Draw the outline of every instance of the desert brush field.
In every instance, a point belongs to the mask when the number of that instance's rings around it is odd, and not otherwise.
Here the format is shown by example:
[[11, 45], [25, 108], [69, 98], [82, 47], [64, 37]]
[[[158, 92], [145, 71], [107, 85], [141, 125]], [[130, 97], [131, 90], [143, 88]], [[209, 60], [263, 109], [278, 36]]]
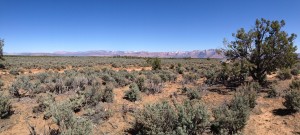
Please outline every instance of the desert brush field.
[[[29, 56], [6, 56], [0, 73], [1, 83], [1, 89], [0, 134], [6, 135], [65, 134], [97, 134], [101, 135], [142, 134], [234, 134], [260, 135], [267, 134], [281, 135], [300, 134], [300, 115], [295, 107], [291, 109], [288, 104], [297, 104], [293, 101], [287, 102], [294, 91], [299, 93], [300, 86], [299, 74], [300, 64], [296, 64], [293, 68], [281, 70], [272, 73], [267, 76], [267, 85], [263, 87], [248, 77], [243, 78], [244, 82], [236, 81], [242, 78], [234, 73], [240, 69], [233, 62], [223, 63], [218, 59], [170, 59], [123, 57], [53, 57], [41, 56], [37, 57]], [[298, 99], [292, 98], [299, 103], [299, 94]], [[224, 76], [230, 77], [224, 80]]]

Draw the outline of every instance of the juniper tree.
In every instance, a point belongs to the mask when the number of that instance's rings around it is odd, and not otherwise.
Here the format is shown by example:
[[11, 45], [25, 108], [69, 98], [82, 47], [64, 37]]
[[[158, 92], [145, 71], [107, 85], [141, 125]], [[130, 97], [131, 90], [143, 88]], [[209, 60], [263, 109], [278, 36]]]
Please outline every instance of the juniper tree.
[[297, 49], [295, 44], [294, 46], [294, 40], [298, 37], [294, 33], [290, 35], [282, 29], [285, 25], [285, 21], [276, 21], [278, 20], [273, 21], [267, 20], [262, 18], [261, 20], [257, 19], [254, 27], [247, 32], [244, 28], [239, 29], [236, 34], [232, 34], [235, 40], [230, 42], [224, 42], [227, 48], [225, 51], [225, 56], [231, 60], [240, 60], [242, 67], [247, 70], [254, 80], [258, 81], [260, 84], [264, 84], [265, 80], [267, 74], [274, 71], [279, 68], [285, 68], [290, 67], [295, 64], [297, 59], [297, 55], [295, 52]]
[[0, 59], [3, 60], [4, 60], [3, 56], [3, 52], [4, 40], [0, 38]]

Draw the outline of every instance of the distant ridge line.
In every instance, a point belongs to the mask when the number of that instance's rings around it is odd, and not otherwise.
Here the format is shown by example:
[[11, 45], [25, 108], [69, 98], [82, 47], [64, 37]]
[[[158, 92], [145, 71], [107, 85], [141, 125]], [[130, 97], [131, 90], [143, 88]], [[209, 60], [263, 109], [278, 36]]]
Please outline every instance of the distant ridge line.
[[137, 51], [116, 51], [96, 50], [89, 51], [71, 52], [61, 51], [50, 53], [4, 53], [4, 55], [13, 55], [20, 56], [18, 55], [25, 56], [125, 56], [144, 57], [151, 57], [170, 58], [224, 58], [224, 56], [220, 54], [217, 53], [216, 49], [210, 49], [208, 50], [202, 50], [184, 51], [164, 52], [157, 52]]

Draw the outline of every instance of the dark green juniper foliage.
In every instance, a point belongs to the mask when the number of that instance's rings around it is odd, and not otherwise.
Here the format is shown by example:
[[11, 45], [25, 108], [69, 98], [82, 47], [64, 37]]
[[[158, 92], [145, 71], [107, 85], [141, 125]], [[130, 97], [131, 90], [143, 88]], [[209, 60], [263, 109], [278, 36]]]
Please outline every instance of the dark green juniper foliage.
[[157, 58], [149, 58], [145, 61], [149, 64], [151, 64], [152, 68], [152, 70], [160, 70], [161, 68], [161, 59]]
[[3, 60], [4, 60], [3, 56], [3, 52], [4, 40], [0, 38], [0, 59]]
[[225, 52], [225, 56], [232, 60], [240, 60], [241, 64], [248, 67], [249, 72], [253, 79], [258, 81], [261, 85], [265, 83], [266, 74], [274, 71], [278, 68], [284, 68], [291, 67], [295, 64], [297, 59], [297, 55], [295, 52], [297, 49], [295, 44], [294, 46], [294, 41], [296, 38], [296, 34], [289, 35], [281, 29], [285, 26], [285, 21], [273, 21], [267, 20], [262, 18], [261, 20], [257, 19], [254, 27], [247, 32], [242, 28], [238, 30], [236, 34], [233, 34], [233, 37], [235, 37], [235, 41], [229, 42], [224, 41], [225, 45], [229, 48]]

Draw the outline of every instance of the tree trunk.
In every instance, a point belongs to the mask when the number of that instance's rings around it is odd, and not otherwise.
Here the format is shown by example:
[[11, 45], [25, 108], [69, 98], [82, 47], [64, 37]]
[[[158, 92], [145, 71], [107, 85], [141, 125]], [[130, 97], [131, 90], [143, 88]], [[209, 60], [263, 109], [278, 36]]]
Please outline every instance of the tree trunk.
[[263, 69], [257, 68], [258, 69], [250, 70], [251, 77], [252, 75], [253, 80], [258, 81], [259, 84], [261, 85], [265, 85], [266, 81], [265, 78], [266, 80], [266, 75], [264, 71], [263, 73]]

